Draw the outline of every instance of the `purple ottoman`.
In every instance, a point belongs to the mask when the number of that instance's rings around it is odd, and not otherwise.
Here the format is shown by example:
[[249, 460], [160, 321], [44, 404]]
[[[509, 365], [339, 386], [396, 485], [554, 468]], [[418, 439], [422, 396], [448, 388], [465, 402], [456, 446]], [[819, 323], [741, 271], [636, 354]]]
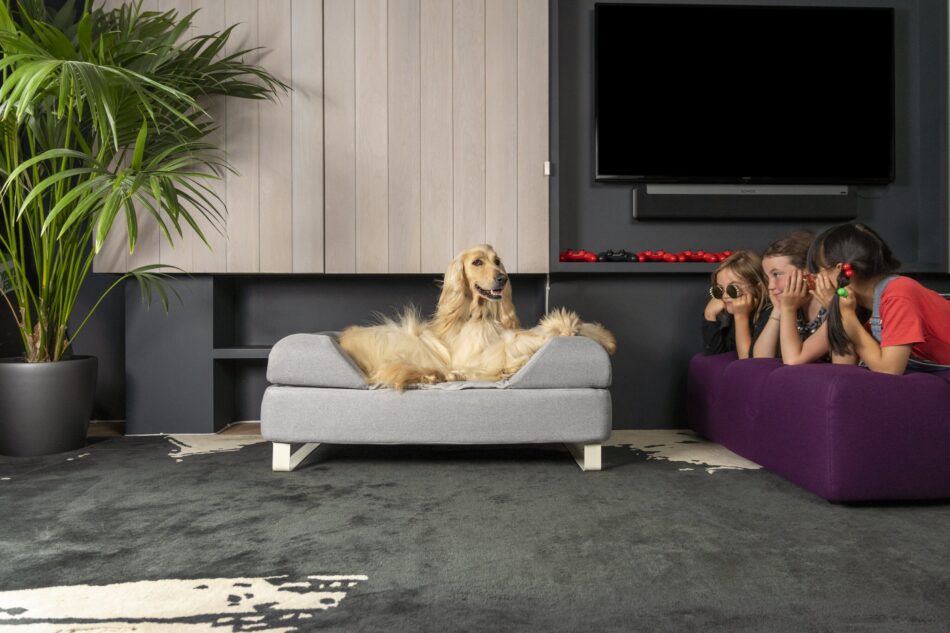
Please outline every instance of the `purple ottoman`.
[[689, 425], [701, 434], [826, 499], [837, 502], [950, 498], [950, 371], [932, 374], [910, 372], [901, 377], [879, 374], [857, 367], [818, 364], [785, 367], [777, 361], [763, 359], [736, 361], [734, 355], [694, 356], [689, 369]]
[[687, 389], [687, 415], [690, 427], [698, 433], [714, 441], [723, 443], [717, 434], [722, 430], [717, 425], [710, 422], [710, 417], [715, 410], [715, 399], [720, 390], [721, 381], [725, 368], [738, 359], [735, 353], [725, 353], [711, 356], [698, 355], [693, 358], [689, 367]]

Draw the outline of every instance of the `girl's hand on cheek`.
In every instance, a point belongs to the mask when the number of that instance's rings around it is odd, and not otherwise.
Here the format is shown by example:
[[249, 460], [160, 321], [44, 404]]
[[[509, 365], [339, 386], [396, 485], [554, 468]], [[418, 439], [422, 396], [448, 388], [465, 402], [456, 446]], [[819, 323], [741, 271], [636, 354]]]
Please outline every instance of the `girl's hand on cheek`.
[[782, 294], [778, 293], [774, 290], [769, 290], [769, 297], [773, 307], [773, 312], [777, 314], [781, 310], [782, 304]]
[[854, 293], [849, 291], [848, 297], [840, 296], [838, 303], [845, 332], [849, 338], [853, 340], [859, 337], [863, 327], [858, 318], [856, 312], [856, 308], [857, 302]]
[[796, 269], [787, 276], [787, 283], [782, 304], [784, 309], [793, 311], [798, 309], [808, 301], [809, 297], [807, 285], [802, 271]]
[[815, 290], [810, 292], [826, 310], [830, 309], [831, 303], [836, 291], [836, 284], [831, 281], [825, 274], [821, 273], [816, 276], [815, 285]]
[[725, 305], [723, 301], [711, 297], [704, 311], [704, 316], [707, 321], [715, 321], [718, 315], [722, 313], [725, 309]]
[[734, 315], [738, 315], [747, 316], [751, 313], [753, 305], [752, 295], [750, 293], [741, 295], [733, 301], [733, 311]]
[[847, 297], [843, 296], [839, 297], [839, 307], [843, 317], [845, 314], [856, 315], [856, 299], [854, 293], [849, 291]]

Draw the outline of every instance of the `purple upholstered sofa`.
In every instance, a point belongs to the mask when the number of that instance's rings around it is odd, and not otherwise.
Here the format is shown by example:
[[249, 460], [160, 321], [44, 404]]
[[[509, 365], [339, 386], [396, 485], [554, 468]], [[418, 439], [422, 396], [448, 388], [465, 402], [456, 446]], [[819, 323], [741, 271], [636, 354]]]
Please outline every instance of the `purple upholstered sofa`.
[[697, 355], [690, 362], [688, 382], [688, 412], [691, 429], [830, 501], [843, 502], [950, 498], [950, 371], [935, 373], [909, 372], [901, 377], [876, 373], [857, 367], [820, 364], [785, 366], [775, 359], [737, 360], [733, 353], [710, 356]]

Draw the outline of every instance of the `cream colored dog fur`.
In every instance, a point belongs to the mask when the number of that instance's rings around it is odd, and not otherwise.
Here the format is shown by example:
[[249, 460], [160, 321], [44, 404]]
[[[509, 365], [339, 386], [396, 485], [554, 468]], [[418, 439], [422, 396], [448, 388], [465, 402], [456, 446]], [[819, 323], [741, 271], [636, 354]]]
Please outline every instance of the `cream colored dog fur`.
[[550, 337], [580, 335], [592, 338], [612, 354], [616, 348], [615, 336], [598, 323], [585, 323], [572, 311], [561, 309], [550, 312], [533, 328], [522, 330], [513, 304], [510, 281], [500, 258], [490, 245], [477, 245], [457, 255], [446, 271], [436, 313], [430, 321], [423, 320], [414, 310], [407, 310], [398, 320], [386, 319], [379, 325], [349, 327], [341, 334], [340, 345], [352, 357], [371, 383], [402, 390], [408, 385], [462, 380], [497, 381], [514, 375]]

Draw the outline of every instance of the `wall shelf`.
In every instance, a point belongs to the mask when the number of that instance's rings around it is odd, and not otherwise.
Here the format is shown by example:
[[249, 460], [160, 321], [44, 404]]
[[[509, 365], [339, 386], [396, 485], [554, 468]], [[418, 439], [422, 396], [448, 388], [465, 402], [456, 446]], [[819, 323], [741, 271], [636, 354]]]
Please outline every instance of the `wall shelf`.
[[239, 346], [237, 347], [214, 348], [212, 358], [219, 360], [235, 360], [258, 359], [267, 359], [272, 348], [271, 346]]
[[702, 262], [684, 262], [680, 263], [656, 262], [557, 262], [552, 264], [552, 273], [592, 273], [601, 274], [608, 273], [631, 274], [657, 274], [680, 273], [710, 273], [716, 268], [717, 264]]

